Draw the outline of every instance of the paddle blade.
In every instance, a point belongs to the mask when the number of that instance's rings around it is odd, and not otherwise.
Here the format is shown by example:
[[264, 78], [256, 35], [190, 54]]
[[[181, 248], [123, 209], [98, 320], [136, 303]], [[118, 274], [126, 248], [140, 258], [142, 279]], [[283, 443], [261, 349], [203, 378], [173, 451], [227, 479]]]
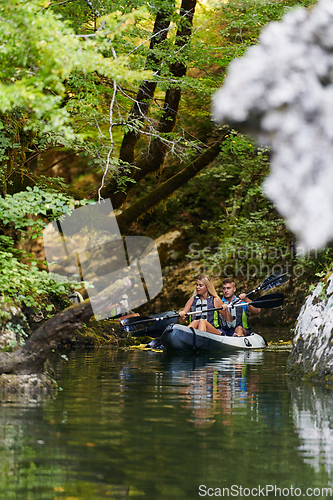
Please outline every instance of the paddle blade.
[[167, 313], [150, 316], [141, 316], [125, 319], [121, 321], [122, 328], [133, 336], [138, 335], [148, 335], [152, 337], [160, 336], [160, 331], [164, 329], [167, 325], [176, 323], [179, 316], [177, 311], [168, 311]]
[[288, 273], [285, 273], [277, 272], [272, 274], [263, 281], [259, 288], [262, 290], [268, 290], [275, 287], [279, 286], [285, 283], [289, 280], [289, 276]]
[[277, 294], [271, 294], [257, 298], [249, 304], [255, 306], [253, 307], [264, 308], [273, 308], [278, 307], [282, 305], [284, 301], [284, 294], [280, 293], [275, 293]]
[[138, 323], [150, 321], [152, 320], [152, 317], [148, 316], [131, 316], [133, 317], [126, 318], [121, 320], [120, 323], [122, 326], [123, 327], [132, 326], [132, 324], [135, 325]]
[[129, 333], [133, 336], [137, 335], [141, 333], [146, 333], [148, 329], [153, 327], [156, 326], [156, 321], [152, 320], [139, 324], [130, 325], [132, 324], [122, 325], [123, 330]]

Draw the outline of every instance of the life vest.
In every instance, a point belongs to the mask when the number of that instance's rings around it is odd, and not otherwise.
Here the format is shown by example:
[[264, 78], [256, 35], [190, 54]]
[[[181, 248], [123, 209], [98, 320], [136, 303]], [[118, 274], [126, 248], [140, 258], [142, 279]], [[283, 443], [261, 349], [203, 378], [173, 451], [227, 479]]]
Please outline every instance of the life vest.
[[[112, 318], [116, 318], [121, 316], [130, 312], [128, 295], [127, 294], [123, 294], [120, 298], [119, 300], [120, 306], [113, 308], [110, 312], [110, 317]], [[112, 305], [112, 304], [113, 303], [109, 304]]]
[[[229, 307], [229, 311], [233, 318], [234, 319], [230, 322], [226, 321], [222, 316], [221, 318], [221, 322], [223, 329], [228, 330], [230, 331], [235, 329], [238, 326], [243, 326], [243, 328], [248, 329], [247, 314], [247, 310], [248, 306], [241, 307], [237, 306], [239, 307]], [[222, 301], [225, 303], [229, 304], [229, 302], [223, 298]]]
[[81, 294], [77, 291], [74, 291], [68, 296], [72, 303], [77, 304], [84, 301], [84, 299]]
[[193, 300], [190, 311], [198, 313], [192, 318], [198, 320], [201, 318], [205, 319], [209, 323], [216, 328], [221, 328], [221, 320], [220, 322], [221, 317], [218, 311], [207, 311], [207, 309], [214, 309], [214, 296], [208, 296], [206, 300], [201, 300], [197, 294]]

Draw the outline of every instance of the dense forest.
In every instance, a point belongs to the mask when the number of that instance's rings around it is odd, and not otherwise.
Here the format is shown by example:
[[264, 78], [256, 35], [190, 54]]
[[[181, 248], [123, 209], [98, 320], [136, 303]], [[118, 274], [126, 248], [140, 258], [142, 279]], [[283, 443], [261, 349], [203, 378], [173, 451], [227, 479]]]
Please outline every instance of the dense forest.
[[[1, 223], [0, 244], [1, 328], [12, 319], [12, 308], [19, 307], [31, 318], [42, 310], [44, 319], [69, 305], [69, 290], [82, 285], [57, 281], [48, 273], [41, 234], [46, 225], [80, 206], [110, 198], [122, 235], [146, 235], [158, 241], [166, 288], [154, 308], [179, 306], [187, 289], [196, 273], [206, 271], [218, 279], [233, 274], [245, 289], [277, 269], [285, 269], [290, 273], [289, 292], [293, 293], [292, 308], [295, 314], [308, 290], [331, 265], [332, 249], [301, 257], [296, 255], [294, 238], [270, 201], [264, 196], [261, 185], [269, 170], [270, 150], [226, 124], [219, 127], [211, 118], [211, 96], [222, 85], [230, 61], [243, 55], [247, 48], [255, 43], [267, 22], [280, 20], [287, 11], [300, 5], [311, 8], [312, 1], [281, 0], [277, 1], [159, 0], [8, 0], [1, 2], [0, 53], [1, 70], [0, 83], [0, 215]], [[26, 333], [19, 324], [16, 329], [23, 343]]]

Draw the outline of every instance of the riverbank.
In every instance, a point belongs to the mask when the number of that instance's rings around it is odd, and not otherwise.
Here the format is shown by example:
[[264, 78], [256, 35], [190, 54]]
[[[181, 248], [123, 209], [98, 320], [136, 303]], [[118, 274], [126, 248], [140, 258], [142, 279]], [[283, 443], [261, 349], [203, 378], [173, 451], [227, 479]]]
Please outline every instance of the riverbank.
[[133, 345], [139, 345], [143, 343], [148, 343], [151, 339], [151, 337], [144, 336], [140, 337], [133, 337], [127, 332], [123, 330], [119, 322], [119, 321], [108, 319], [97, 321], [94, 318], [90, 320], [88, 324], [74, 332], [61, 346], [61, 351], [68, 350], [82, 350], [101, 347], [112, 347], [116, 348], [123, 347], [129, 347]]

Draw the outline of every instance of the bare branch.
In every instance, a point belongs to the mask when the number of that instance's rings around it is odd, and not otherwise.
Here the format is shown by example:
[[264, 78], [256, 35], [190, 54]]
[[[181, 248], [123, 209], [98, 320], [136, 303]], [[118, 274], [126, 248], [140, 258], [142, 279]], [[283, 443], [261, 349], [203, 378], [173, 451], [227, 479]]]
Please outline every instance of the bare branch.
[[100, 13], [96, 10], [94, 8], [93, 4], [91, 0], [85, 0], [91, 10], [95, 16], [96, 17], [100, 17]]
[[53, 4], [51, 4], [51, 3], [42, 8], [39, 12], [40, 13], [44, 11], [46, 9], [53, 6], [54, 5], [58, 6], [64, 4], [68, 3], [74, 0], [65, 0], [61, 2], [56, 2]]
[[157, 36], [172, 29], [175, 25], [176, 24], [174, 24], [162, 29], [158, 32], [155, 33], [151, 36], [142, 42], [130, 52], [126, 55], [128, 56], [135, 52], [138, 49], [143, 45], [150, 41]]
[[127, 229], [137, 220], [143, 215], [156, 206], [163, 200], [167, 199], [169, 196], [195, 176], [204, 168], [212, 162], [218, 155], [222, 144], [228, 131], [226, 130], [217, 141], [214, 142], [205, 152], [200, 155], [182, 170], [167, 180], [152, 191], [138, 200], [138, 201], [122, 212], [117, 218], [118, 225], [121, 231]]
[[[104, 199], [101, 195], [101, 191], [104, 186], [106, 176], [109, 169], [110, 159], [114, 149], [114, 141], [112, 127], [113, 129], [113, 110], [115, 102], [117, 91], [117, 86], [116, 81], [113, 81], [113, 93], [112, 98], [110, 103], [109, 120], [110, 125], [109, 128], [110, 144], [110, 148], [107, 156], [107, 160], [105, 168], [103, 174], [101, 185], [98, 191], [98, 198], [99, 202]], [[114, 48], [112, 48], [113, 56], [115, 60], [117, 57]]]

